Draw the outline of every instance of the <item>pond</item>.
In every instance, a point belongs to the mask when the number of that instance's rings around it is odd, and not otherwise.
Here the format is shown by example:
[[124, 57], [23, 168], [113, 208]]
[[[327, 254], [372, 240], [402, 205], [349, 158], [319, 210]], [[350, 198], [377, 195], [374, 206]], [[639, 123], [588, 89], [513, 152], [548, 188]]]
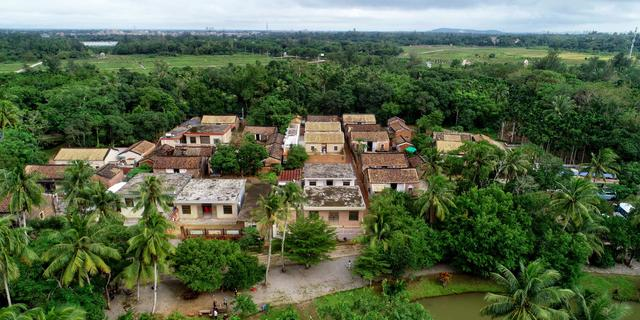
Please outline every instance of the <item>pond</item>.
[[[487, 320], [492, 319], [489, 317], [482, 317], [479, 313], [480, 309], [485, 306], [484, 297], [484, 293], [467, 293], [469, 294], [452, 295], [418, 300], [432, 316], [433, 320]], [[628, 302], [631, 308], [631, 312], [624, 320], [635, 320], [640, 314], [640, 303], [634, 302]]]

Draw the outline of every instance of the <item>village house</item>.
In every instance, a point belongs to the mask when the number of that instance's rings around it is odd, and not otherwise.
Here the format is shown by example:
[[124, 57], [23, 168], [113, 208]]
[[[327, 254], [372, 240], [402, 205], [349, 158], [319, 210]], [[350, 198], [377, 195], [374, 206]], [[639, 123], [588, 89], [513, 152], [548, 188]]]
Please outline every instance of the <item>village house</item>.
[[305, 125], [305, 133], [314, 132], [342, 132], [342, 130], [341, 126], [339, 122], [306, 122]]
[[243, 132], [243, 136], [250, 135], [258, 142], [263, 143], [267, 143], [272, 137], [278, 133], [277, 127], [261, 126], [245, 126]]
[[265, 161], [265, 168], [271, 168], [277, 165], [281, 165], [283, 160], [284, 152], [283, 143], [284, 145], [284, 135], [279, 133], [275, 133], [277, 134], [272, 135], [266, 143], [265, 147], [269, 155]]
[[324, 220], [331, 226], [336, 228], [336, 237], [341, 240], [348, 240], [353, 239], [362, 234], [362, 230], [361, 225], [364, 220], [366, 209], [365, 202], [359, 187], [357, 186], [326, 186], [324, 187], [305, 187], [304, 190], [306, 201], [303, 207], [304, 214], [308, 217], [319, 217]]
[[387, 131], [382, 130], [380, 131], [353, 131], [349, 132], [349, 139], [352, 149], [356, 152], [385, 152], [390, 151], [390, 142], [389, 137]]
[[75, 160], [86, 161], [93, 167], [97, 169], [109, 163], [117, 163], [119, 151], [117, 149], [109, 148], [61, 148], [56, 154], [51, 161], [51, 164], [60, 165], [68, 165]]
[[340, 120], [338, 116], [334, 115], [307, 115], [306, 120], [308, 122], [340, 122]]
[[179, 193], [174, 200], [174, 204], [177, 210], [173, 220], [176, 225], [180, 227], [181, 234], [184, 238], [195, 237], [222, 238], [237, 238], [241, 236], [241, 232], [248, 217], [241, 217], [240, 212], [244, 199], [245, 187], [245, 179], [191, 179]]
[[232, 127], [230, 128], [234, 130], [239, 128], [239, 118], [235, 115], [204, 115], [201, 120], [201, 124], [206, 125], [228, 125]]
[[377, 124], [347, 124], [349, 125], [345, 125], [345, 131], [348, 135], [351, 132], [365, 132], [380, 131], [384, 131], [385, 129], [381, 126]]
[[397, 136], [392, 139], [391, 143], [392, 149], [398, 151], [403, 152], [406, 150], [411, 147], [415, 148], [416, 147], [412, 144], [411, 140], [403, 136]]
[[195, 177], [202, 177], [209, 174], [209, 159], [213, 153], [213, 146], [180, 146], [174, 147], [167, 145], [162, 145], [149, 157], [140, 161], [140, 165], [145, 164], [151, 167], [154, 173], [187, 173]]
[[207, 124], [193, 127], [186, 131], [183, 135], [183, 140], [185, 142], [180, 144], [203, 146], [225, 144], [230, 144], [232, 137], [232, 126], [228, 124]]
[[323, 186], [356, 186], [356, 177], [352, 165], [347, 163], [306, 163], [303, 170], [304, 186], [306, 187]]
[[402, 137], [410, 141], [413, 136], [413, 131], [410, 127], [406, 125], [405, 121], [401, 118], [397, 117], [393, 117], [387, 120], [387, 127], [390, 133], [394, 137]]
[[156, 145], [154, 143], [144, 140], [135, 143], [125, 150], [119, 153], [118, 158], [121, 165], [134, 166], [141, 160], [152, 153], [155, 149]]
[[387, 153], [361, 153], [359, 159], [360, 159], [361, 169], [364, 173], [367, 169], [372, 168], [376, 169], [383, 168], [394, 168], [398, 169], [405, 168], [409, 168], [409, 163], [405, 154], [396, 152], [389, 152]]
[[[61, 199], [55, 194], [43, 194], [43, 200], [44, 200], [42, 204], [38, 206], [34, 206], [26, 216], [26, 221], [35, 220], [42, 220], [62, 213], [60, 206]], [[0, 217], [17, 213], [11, 212], [10, 205], [11, 194], [10, 194], [0, 201]]]
[[98, 169], [92, 178], [95, 181], [99, 181], [108, 188], [112, 187], [114, 184], [121, 182], [124, 178], [124, 171], [115, 164], [106, 164], [106, 165]]
[[478, 142], [485, 141], [505, 151], [506, 147], [504, 144], [493, 139], [488, 136], [481, 134], [475, 134], [445, 130], [444, 132], [434, 132], [432, 135], [437, 151], [441, 153], [450, 153], [455, 151], [464, 145], [465, 142]]
[[161, 145], [165, 145], [176, 146], [182, 144], [186, 144], [186, 139], [184, 135], [187, 131], [194, 127], [201, 125], [201, 117], [194, 117], [182, 123], [168, 132], [162, 137], [159, 140]]
[[295, 183], [299, 185], [302, 185], [302, 169], [299, 168], [297, 169], [282, 170], [278, 177], [278, 185], [281, 186], [285, 185], [288, 183]]
[[376, 119], [374, 114], [344, 114], [342, 118], [342, 121], [345, 126], [351, 124], [376, 124]]
[[370, 195], [371, 195], [381, 192], [385, 189], [392, 189], [401, 192], [411, 193], [415, 190], [419, 189], [420, 181], [418, 174], [415, 168], [368, 168], [365, 173], [365, 183]]
[[51, 194], [56, 193], [62, 186], [62, 182], [64, 178], [65, 169], [69, 167], [66, 165], [58, 165], [48, 164], [46, 165], [26, 165], [24, 169], [27, 174], [38, 174], [38, 183], [44, 188], [44, 192]]
[[[136, 210], [134, 208], [136, 204], [140, 199], [139, 189], [147, 176], [155, 176], [161, 181], [165, 195], [174, 200], [177, 195], [192, 178], [190, 174], [182, 173], [159, 174], [153, 173], [139, 173], [132, 178], [117, 191], [116, 192], [123, 200], [123, 204], [121, 208], [121, 213], [125, 218], [125, 225], [133, 225], [137, 223], [142, 216], [142, 209]], [[158, 208], [160, 212], [166, 215], [172, 215], [173, 210], [169, 212], [164, 212], [163, 208]]]
[[342, 154], [344, 150], [344, 145], [345, 141], [343, 133], [341, 132], [306, 132], [304, 136], [305, 149], [308, 154]]

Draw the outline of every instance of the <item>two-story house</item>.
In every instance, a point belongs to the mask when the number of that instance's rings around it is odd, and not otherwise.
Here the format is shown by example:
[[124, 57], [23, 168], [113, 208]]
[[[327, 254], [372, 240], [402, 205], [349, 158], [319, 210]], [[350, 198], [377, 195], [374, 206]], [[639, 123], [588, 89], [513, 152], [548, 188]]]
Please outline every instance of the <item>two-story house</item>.
[[[125, 218], [125, 225], [133, 225], [137, 223], [142, 216], [142, 209], [136, 210], [135, 206], [140, 200], [140, 188], [143, 183], [145, 178], [149, 176], [155, 176], [161, 181], [165, 195], [174, 200], [177, 195], [191, 179], [191, 175], [183, 173], [158, 174], [152, 173], [139, 173], [122, 186], [116, 193], [122, 198], [124, 203], [121, 208], [121, 213]], [[158, 208], [160, 212], [170, 217], [173, 215], [173, 209], [169, 212], [164, 212], [164, 209]]]
[[362, 230], [361, 225], [364, 219], [366, 208], [363, 196], [358, 186], [330, 186], [318, 187], [306, 186], [304, 192], [306, 201], [303, 206], [304, 214], [308, 217], [319, 217], [324, 220], [331, 226], [335, 228], [337, 238], [341, 240], [348, 240], [353, 239], [362, 234]]
[[183, 134], [184, 144], [189, 145], [195, 145], [206, 146], [224, 144], [230, 144], [232, 137], [232, 126], [228, 124], [204, 124], [192, 127]]
[[239, 238], [245, 225], [245, 219], [241, 217], [239, 213], [243, 203], [245, 190], [245, 179], [191, 179], [176, 197], [174, 201], [177, 211], [175, 222], [180, 228], [182, 236], [186, 238], [193, 237], [226, 238]]

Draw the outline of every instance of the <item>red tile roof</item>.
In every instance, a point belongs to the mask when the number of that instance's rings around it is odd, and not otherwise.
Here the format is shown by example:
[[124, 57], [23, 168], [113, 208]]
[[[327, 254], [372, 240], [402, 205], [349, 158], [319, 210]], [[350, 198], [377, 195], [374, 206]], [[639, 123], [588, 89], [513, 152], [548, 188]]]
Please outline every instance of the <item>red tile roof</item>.
[[64, 171], [69, 166], [65, 165], [56, 165], [50, 164], [48, 165], [29, 165], [25, 166], [25, 172], [29, 174], [30, 173], [36, 173], [40, 175], [41, 179], [60, 180], [64, 179]]
[[302, 169], [294, 169], [290, 170], [283, 170], [280, 174], [278, 178], [278, 181], [286, 182], [297, 181], [301, 181], [302, 175]]

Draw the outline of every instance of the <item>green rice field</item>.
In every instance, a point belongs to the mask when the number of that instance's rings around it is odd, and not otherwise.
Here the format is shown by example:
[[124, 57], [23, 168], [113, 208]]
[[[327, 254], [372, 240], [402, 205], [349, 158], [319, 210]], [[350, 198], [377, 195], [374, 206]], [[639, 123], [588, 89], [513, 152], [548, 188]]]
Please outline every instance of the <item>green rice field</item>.
[[[548, 48], [515, 48], [493, 47], [454, 46], [440, 45], [428, 46], [404, 46], [401, 56], [408, 58], [410, 53], [415, 53], [419, 58], [425, 62], [429, 61], [435, 66], [439, 64], [446, 66], [450, 64], [453, 59], [458, 59], [461, 61], [466, 59], [472, 63], [524, 63], [525, 59], [532, 63], [532, 60], [546, 56], [548, 52]], [[606, 60], [611, 58], [611, 55], [599, 54], [594, 54], [578, 52], [561, 51], [560, 57], [568, 64], [573, 65], [582, 63], [590, 57], [597, 56]]]

